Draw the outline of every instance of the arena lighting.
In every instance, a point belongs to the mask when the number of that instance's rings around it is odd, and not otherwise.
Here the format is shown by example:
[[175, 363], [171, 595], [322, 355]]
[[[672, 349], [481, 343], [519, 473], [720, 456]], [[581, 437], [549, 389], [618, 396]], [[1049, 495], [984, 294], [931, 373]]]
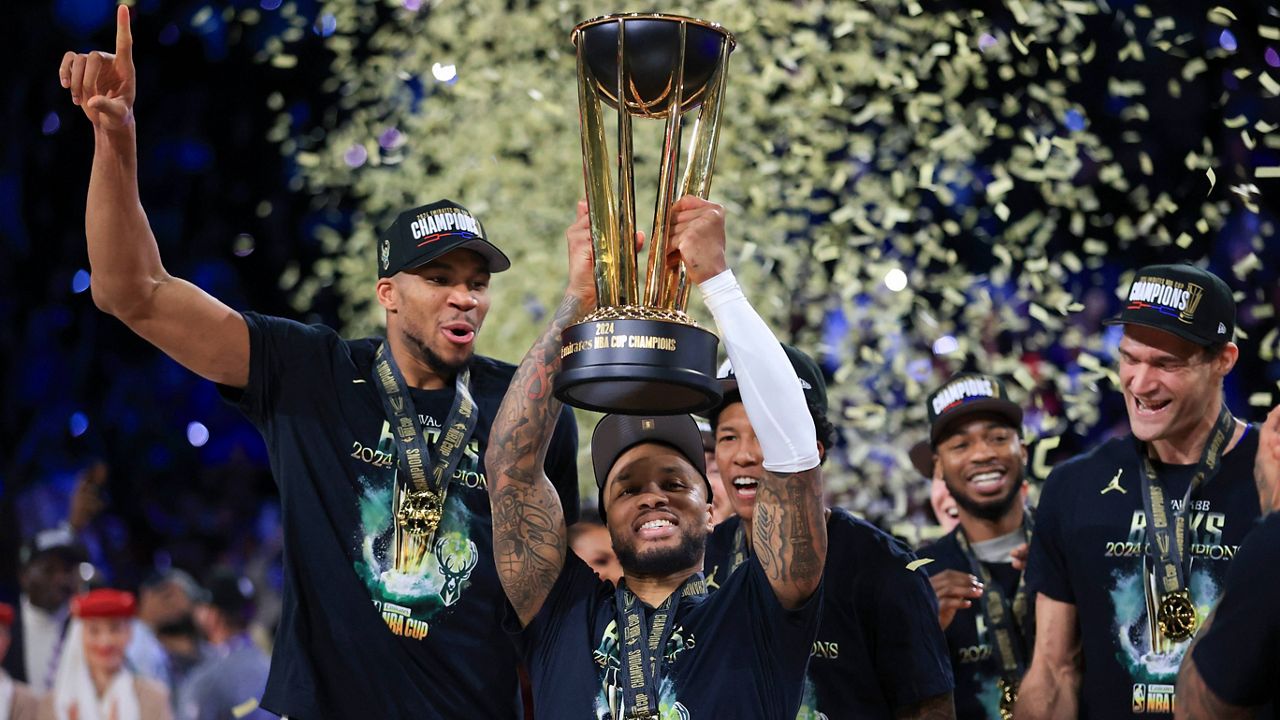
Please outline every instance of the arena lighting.
[[899, 292], [905, 289], [907, 285], [908, 279], [904, 271], [898, 268], [894, 268], [887, 272], [884, 278], [885, 287], [894, 292]]

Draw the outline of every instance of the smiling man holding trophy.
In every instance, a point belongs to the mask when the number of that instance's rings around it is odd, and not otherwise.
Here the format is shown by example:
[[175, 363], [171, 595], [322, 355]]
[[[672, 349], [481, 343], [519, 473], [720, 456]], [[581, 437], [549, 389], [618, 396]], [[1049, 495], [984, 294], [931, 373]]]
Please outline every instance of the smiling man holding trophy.
[[[807, 663], [817, 629], [826, 545], [817, 439], [799, 381], [777, 339], [746, 300], [725, 261], [724, 211], [705, 199], [716, 137], [715, 126], [732, 36], [713, 23], [667, 15], [615, 15], [582, 23], [575, 29], [589, 203], [579, 203], [579, 219], [568, 231], [569, 284], [554, 319], [523, 360], [497, 414], [488, 457], [497, 569], [509, 602], [508, 629], [517, 634], [530, 669], [537, 718], [631, 719], [792, 718], [800, 706]], [[768, 475], [760, 484], [754, 545], [761, 551], [708, 596], [701, 570], [712, 518], [701, 433], [687, 412], [704, 409], [720, 396], [714, 375], [716, 338], [683, 316], [684, 297], [696, 284], [716, 323], [739, 378], [748, 412], [770, 436], [764, 454]], [[561, 404], [557, 397], [587, 408], [611, 410], [592, 434], [592, 456], [603, 518], [625, 575], [617, 585], [600, 579], [565, 545], [565, 522], [552, 483], [541, 466]], [[641, 297], [631, 245], [634, 235], [629, 116], [662, 118], [666, 129], [647, 288]], [[611, 99], [619, 111], [619, 196], [611, 192], [600, 103]], [[691, 162], [678, 186], [675, 171], [682, 111], [702, 109], [691, 139]]]

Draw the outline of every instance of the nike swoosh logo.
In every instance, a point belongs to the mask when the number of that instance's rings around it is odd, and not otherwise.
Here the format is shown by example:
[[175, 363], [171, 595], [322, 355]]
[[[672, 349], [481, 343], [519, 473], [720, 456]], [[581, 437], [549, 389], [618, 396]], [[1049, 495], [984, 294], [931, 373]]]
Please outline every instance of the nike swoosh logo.
[[909, 563], [905, 567], [910, 571], [915, 571], [935, 561], [930, 558], [921, 558], [923, 559], [918, 559]]

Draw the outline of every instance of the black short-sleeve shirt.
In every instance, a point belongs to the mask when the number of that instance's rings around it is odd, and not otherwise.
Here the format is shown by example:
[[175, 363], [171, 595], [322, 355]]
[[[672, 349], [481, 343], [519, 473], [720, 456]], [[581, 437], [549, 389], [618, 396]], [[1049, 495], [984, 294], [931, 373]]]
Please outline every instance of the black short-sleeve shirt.
[[[722, 718], [773, 720], [793, 717], [801, 699], [806, 664], [817, 627], [822, 600], [820, 592], [798, 609], [788, 610], [780, 604], [758, 563], [750, 562], [715, 594], [681, 598], [674, 617], [675, 626], [666, 648], [666, 671], [659, 689], [659, 716], [665, 720], [715, 720]], [[520, 632], [513, 610], [509, 610], [508, 625], [524, 648], [534, 691], [534, 713], [536, 718], [614, 720], [619, 718], [617, 615], [613, 583], [602, 581], [570, 550], [563, 570], [538, 615]]]
[[[981, 601], [975, 601], [970, 608], [960, 608], [945, 631], [956, 688], [954, 695], [957, 720], [999, 720], [1000, 689], [998, 683], [1004, 673], [993, 651], [993, 639], [988, 631]], [[922, 568], [931, 576], [951, 569], [969, 573], [972, 569], [956, 538], [958, 527], [934, 543], [918, 550], [919, 557], [932, 561]], [[993, 580], [1000, 585], [1005, 598], [1013, 599], [1022, 575], [1009, 563], [984, 563]], [[1026, 623], [1034, 623], [1034, 593], [1029, 593]]]
[[1201, 635], [1192, 652], [1196, 667], [1208, 688], [1226, 703], [1242, 707], [1262, 706], [1259, 719], [1274, 720], [1280, 716], [1277, 707], [1280, 701], [1280, 606], [1280, 513], [1272, 513], [1264, 518], [1244, 542], [1228, 573], [1223, 595], [1211, 623]]
[[[1080, 718], [1172, 718], [1177, 670], [1190, 641], [1174, 642], [1160, 637], [1149, 609], [1157, 603], [1152, 564], [1148, 558], [1146, 524], [1141, 478], [1143, 471], [1137, 443], [1132, 436], [1114, 439], [1053, 469], [1040, 496], [1027, 568], [1028, 588], [1049, 598], [1076, 606], [1084, 667], [1080, 697]], [[1193, 496], [1188, 519], [1191, 566], [1189, 592], [1202, 622], [1221, 595], [1228, 569], [1260, 512], [1252, 474], [1257, 448], [1257, 428], [1250, 426], [1236, 446], [1224, 455], [1219, 472]], [[1180, 505], [1195, 466], [1157, 464], [1157, 471], [1166, 490], [1170, 512]]]
[[[250, 376], [244, 391], [222, 387], [223, 394], [237, 403], [265, 438], [282, 505], [285, 569], [282, 612], [262, 707], [298, 718], [510, 718], [518, 716], [517, 652], [500, 626], [506, 602], [493, 563], [491, 520], [483, 459], [492, 420], [514, 373], [514, 366], [475, 356], [471, 368], [472, 391], [480, 419], [448, 490], [444, 519], [430, 548], [410, 536], [397, 537], [393, 512], [397, 451], [373, 377], [374, 356], [381, 339], [343, 340], [330, 328], [245, 312], [250, 336]], [[577, 507], [576, 426], [566, 407], [545, 463], [572, 523]], [[428, 436], [434, 443], [451, 407], [456, 390], [409, 391]]]
[[[937, 601], [925, 574], [915, 568], [916, 557], [906, 546], [869, 523], [840, 508], [833, 508], [828, 523], [828, 551], [824, 574], [822, 619], [811, 653], [803, 702], [796, 717], [806, 720], [810, 718], [894, 718], [894, 711], [949, 692], [954, 688], [946, 643], [938, 621]], [[706, 564], [709, 587], [726, 587], [740, 572], [731, 568], [733, 539], [742, 521], [735, 515], [717, 526], [708, 545]]]

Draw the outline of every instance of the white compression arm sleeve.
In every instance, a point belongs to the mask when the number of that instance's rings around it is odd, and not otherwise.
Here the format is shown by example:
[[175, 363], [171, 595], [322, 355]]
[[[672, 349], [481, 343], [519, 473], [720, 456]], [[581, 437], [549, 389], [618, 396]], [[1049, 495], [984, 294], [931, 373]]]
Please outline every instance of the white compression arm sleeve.
[[811, 469], [819, 465], [816, 430], [798, 378], [779, 341], [746, 299], [730, 269], [699, 284], [705, 302], [716, 322], [735, 374], [745, 409], [763, 453], [763, 467], [772, 473], [787, 474]]

